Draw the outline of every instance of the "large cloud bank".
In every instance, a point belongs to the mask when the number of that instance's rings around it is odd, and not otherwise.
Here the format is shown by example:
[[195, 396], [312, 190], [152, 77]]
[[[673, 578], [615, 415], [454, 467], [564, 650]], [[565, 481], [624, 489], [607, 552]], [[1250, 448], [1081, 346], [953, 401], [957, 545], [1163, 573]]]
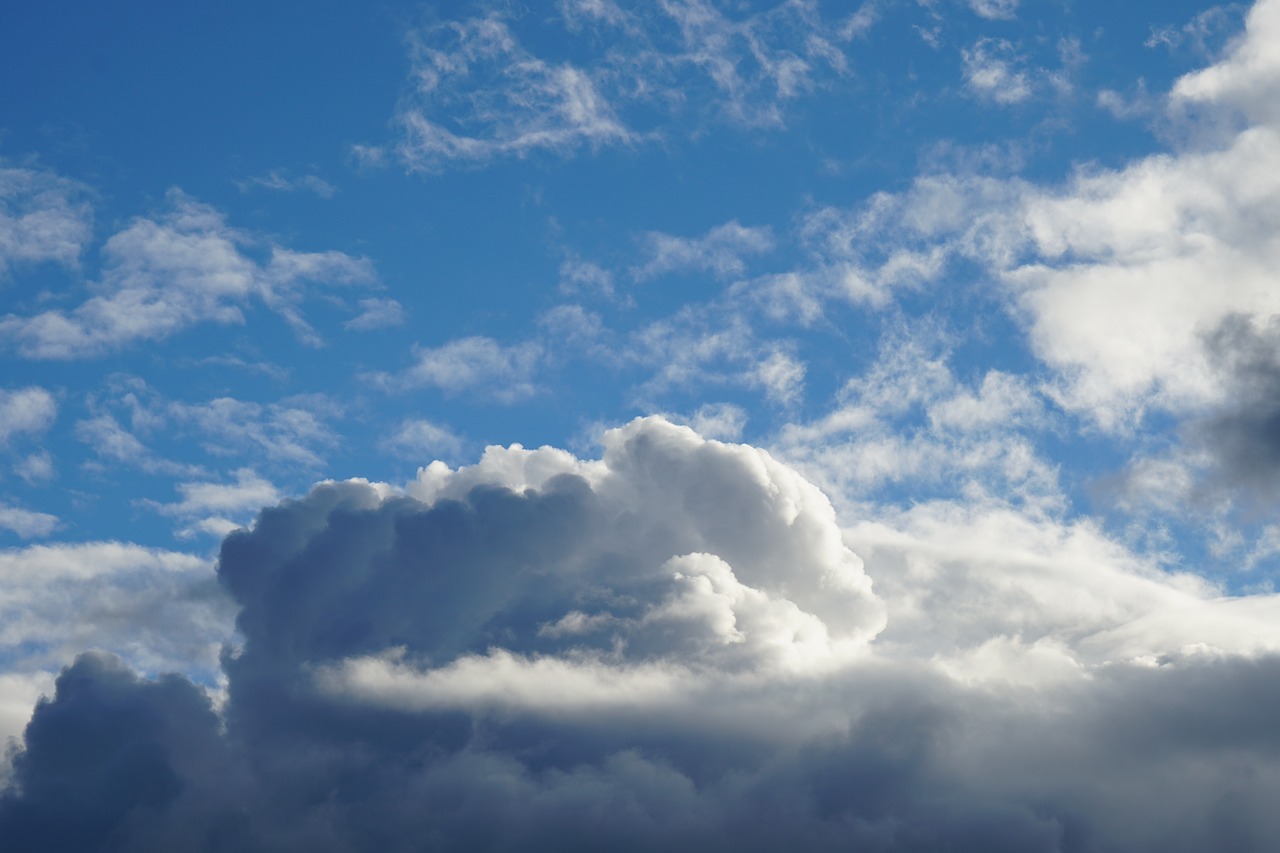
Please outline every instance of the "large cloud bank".
[[58, 677], [55, 695], [37, 706], [0, 805], [0, 836], [9, 850], [650, 850], [1145, 850], [1266, 849], [1279, 834], [1280, 674], [1275, 598], [1220, 599], [1202, 582], [1150, 570], [1087, 528], [1051, 530], [996, 512], [949, 515], [934, 505], [894, 529], [868, 523], [842, 533], [822, 492], [761, 450], [706, 440], [654, 417], [607, 433], [603, 459], [587, 462], [556, 449], [490, 448], [478, 464], [454, 471], [436, 462], [404, 491], [358, 481], [320, 485], [305, 498], [276, 505], [223, 543], [218, 580], [239, 605], [240, 648], [223, 656], [229, 690], [221, 707], [182, 675], [145, 680], [109, 655], [86, 652]]

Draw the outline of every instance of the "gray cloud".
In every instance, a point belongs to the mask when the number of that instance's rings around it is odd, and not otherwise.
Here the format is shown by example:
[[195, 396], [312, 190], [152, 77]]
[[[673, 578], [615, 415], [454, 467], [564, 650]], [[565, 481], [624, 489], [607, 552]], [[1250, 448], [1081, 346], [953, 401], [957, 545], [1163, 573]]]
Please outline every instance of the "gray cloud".
[[1204, 337], [1210, 358], [1224, 376], [1225, 401], [1214, 414], [1194, 425], [1193, 433], [1210, 452], [1216, 462], [1215, 473], [1220, 482], [1233, 487], [1243, 487], [1262, 497], [1274, 497], [1280, 482], [1280, 317], [1273, 317], [1261, 324], [1249, 316], [1236, 314], [1227, 317]]
[[[1086, 666], [1064, 642], [1043, 644], [980, 674], [910, 648], [909, 630], [882, 644], [885, 613], [908, 616], [913, 557], [871, 566], [894, 575], [892, 601], [874, 593], [822, 493], [760, 449], [709, 441], [655, 418], [606, 433], [602, 460], [581, 460], [553, 448], [490, 448], [478, 464], [455, 470], [433, 462], [403, 491], [357, 481], [323, 484], [303, 499], [283, 502], [222, 544], [218, 581], [238, 604], [241, 647], [222, 656], [229, 692], [220, 718], [202, 692], [179, 676], [144, 681], [104, 654], [85, 654], [59, 676], [55, 696], [37, 706], [0, 807], [0, 834], [20, 849], [217, 850], [652, 850], [1263, 850], [1280, 827], [1271, 803], [1280, 791], [1280, 656], [1195, 649], [1185, 626], [1160, 656], [1126, 658], [1112, 650]], [[990, 603], [1031, 632], [1080, 606], [1056, 593], [1038, 604], [1053, 613], [1011, 612], [1026, 592], [1016, 572], [1004, 565], [988, 574]], [[1202, 616], [1214, 603], [1182, 582], [1131, 573], [1108, 582], [1142, 588], [1126, 606], [1165, 596], [1163, 609]], [[1133, 627], [1133, 616], [1093, 608], [1076, 622]], [[976, 618], [940, 600], [929, 605], [953, 621]], [[1045, 568], [1024, 542], [1012, 550], [1043, 576]], [[982, 565], [979, 559], [938, 581], [956, 585]], [[990, 633], [967, 647], [995, 662]], [[1064, 573], [1081, 557], [1075, 545], [1063, 560]], [[876, 547], [905, 549], [906, 533]]]

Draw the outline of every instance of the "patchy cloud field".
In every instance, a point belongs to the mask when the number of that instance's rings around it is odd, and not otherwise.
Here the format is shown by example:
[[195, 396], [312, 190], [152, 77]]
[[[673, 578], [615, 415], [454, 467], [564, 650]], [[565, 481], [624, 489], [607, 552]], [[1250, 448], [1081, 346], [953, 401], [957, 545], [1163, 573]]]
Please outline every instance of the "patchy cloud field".
[[0, 98], [0, 763], [0, 845], [15, 851], [727, 850], [1264, 851], [1280, 845], [1280, 522], [1280, 0], [1249, 4], [871, 0], [864, 3], [564, 0], [558, 3], [310, 4], [23, 8], [0, 33], [0, 67], [24, 85]]

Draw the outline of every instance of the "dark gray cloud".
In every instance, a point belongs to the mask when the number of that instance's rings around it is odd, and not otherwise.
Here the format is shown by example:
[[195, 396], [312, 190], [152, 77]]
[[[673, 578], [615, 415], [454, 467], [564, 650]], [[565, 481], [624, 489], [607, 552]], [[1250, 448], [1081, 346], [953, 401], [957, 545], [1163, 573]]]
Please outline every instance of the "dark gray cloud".
[[1213, 415], [1196, 426], [1196, 434], [1214, 457], [1218, 476], [1226, 485], [1244, 487], [1258, 496], [1274, 498], [1280, 488], [1280, 318], [1272, 317], [1263, 325], [1250, 316], [1237, 314], [1228, 317], [1205, 337], [1211, 358], [1224, 374], [1227, 402]]
[[357, 481], [321, 485], [301, 500], [283, 502], [223, 543], [218, 580], [239, 605], [242, 647], [223, 656], [229, 691], [221, 711], [186, 677], [142, 679], [105, 654], [87, 653], [61, 674], [54, 697], [37, 706], [0, 805], [0, 836], [12, 850], [771, 850], [994, 851], [1263, 850], [1280, 831], [1273, 804], [1280, 785], [1280, 656], [1186, 650], [1155, 660], [1103, 663], [1066, 677], [1018, 680], [1019, 668], [1040, 666], [1029, 653], [988, 679], [960, 678], [932, 656], [901, 653], [904, 639], [877, 646], [885, 605], [872, 591], [821, 493], [760, 450], [711, 442], [652, 418], [608, 434], [603, 460], [585, 463], [555, 449], [491, 448], [479, 465], [457, 471], [428, 467], [406, 495]]

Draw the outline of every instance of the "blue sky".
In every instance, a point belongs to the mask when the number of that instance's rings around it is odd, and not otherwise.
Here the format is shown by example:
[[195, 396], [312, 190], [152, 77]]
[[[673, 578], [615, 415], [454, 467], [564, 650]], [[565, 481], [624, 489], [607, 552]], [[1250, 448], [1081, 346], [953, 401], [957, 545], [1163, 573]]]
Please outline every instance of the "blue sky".
[[[1280, 307], [1278, 217], [1280, 3], [901, 0], [767, 2], [564, 0], [554, 3], [27, 4], [10, 12], [1, 39], [0, 148], [0, 574], [14, 591], [0, 598], [0, 736], [20, 738], [36, 700], [81, 650], [118, 655], [121, 679], [182, 672], [220, 703], [242, 701], [218, 650], [267, 643], [249, 593], [219, 551], [231, 530], [269, 537], [257, 513], [267, 506], [325, 507], [320, 481], [368, 482], [365, 502], [467, 500], [476, 486], [554, 494], [553, 472], [580, 477], [640, 524], [665, 503], [685, 506], [706, 554], [655, 521], [672, 539], [676, 584], [695, 576], [734, 602], [785, 601], [859, 649], [847, 666], [925, 667], [949, 690], [1062, 688], [1064, 669], [1136, 690], [1123, 667], [1266, 664], [1280, 644], [1272, 623], [1280, 527], [1272, 522], [1280, 476]], [[328, 689], [393, 703], [361, 677], [411, 680], [397, 696], [484, 716], [488, 693], [447, 681], [483, 651], [496, 679], [512, 678], [511, 660], [581, 687], [593, 616], [569, 585], [559, 610], [543, 601], [538, 637], [587, 637], [562, 649], [522, 644], [492, 625], [448, 654], [424, 638], [420, 672], [366, 645], [299, 664], [326, 674]], [[768, 481], [771, 501], [815, 486], [834, 509], [812, 524], [829, 532], [779, 547], [790, 562], [746, 571], [715, 544], [732, 491]], [[829, 547], [855, 554], [880, 615], [847, 630], [785, 578], [791, 564], [838, 574]], [[665, 479], [628, 461], [705, 438], [759, 478]], [[701, 610], [674, 594], [626, 616], [634, 649], [651, 649], [641, 626]], [[684, 672], [739, 670], [680, 645], [652, 659]], [[1075, 803], [1101, 837], [1127, 847], [1112, 811]], [[835, 688], [815, 690], [801, 717], [823, 719]], [[534, 687], [508, 714], [548, 714]], [[737, 611], [739, 633], [780, 618]], [[629, 544], [633, 531], [604, 525], [593, 535]], [[786, 681], [761, 651], [762, 685]], [[764, 686], [743, 714], [767, 717]], [[599, 767], [640, 746], [622, 739]]]

